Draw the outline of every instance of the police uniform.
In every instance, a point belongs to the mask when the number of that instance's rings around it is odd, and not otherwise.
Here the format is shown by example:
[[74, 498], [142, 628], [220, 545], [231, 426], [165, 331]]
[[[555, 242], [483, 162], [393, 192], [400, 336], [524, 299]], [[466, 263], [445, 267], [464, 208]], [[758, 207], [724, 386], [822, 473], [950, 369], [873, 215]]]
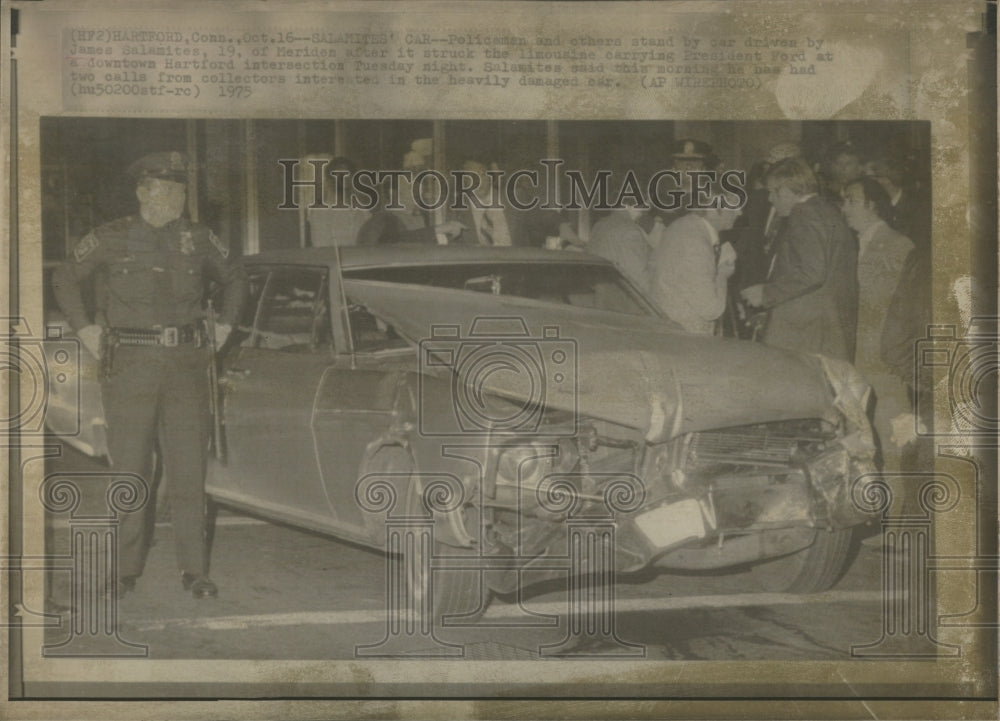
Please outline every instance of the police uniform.
[[[170, 480], [168, 490], [178, 561], [185, 588], [207, 577], [204, 482], [209, 434], [208, 350], [202, 305], [206, 275], [225, 286], [221, 322], [235, 325], [246, 289], [246, 277], [242, 265], [210, 229], [181, 218], [156, 228], [137, 214], [101, 225], [79, 241], [72, 254], [53, 276], [54, 293], [69, 323], [77, 330], [90, 324], [81, 294], [81, 281], [101, 269], [102, 275], [103, 374], [102, 397], [108, 428], [108, 444], [113, 470], [150, 478], [154, 441], [160, 431], [162, 459]], [[119, 577], [131, 584], [142, 573], [150, 515], [143, 509], [123, 516], [119, 536]], [[151, 178], [185, 182], [186, 162], [179, 153], [160, 153], [140, 159], [129, 171], [136, 179]], [[193, 589], [196, 596], [216, 595], [211, 581]]]

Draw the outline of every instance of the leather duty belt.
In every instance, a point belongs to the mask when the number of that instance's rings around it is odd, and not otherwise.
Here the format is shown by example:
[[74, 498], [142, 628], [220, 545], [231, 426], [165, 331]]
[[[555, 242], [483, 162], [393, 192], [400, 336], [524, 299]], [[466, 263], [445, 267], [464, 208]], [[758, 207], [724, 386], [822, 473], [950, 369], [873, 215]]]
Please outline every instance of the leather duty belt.
[[205, 334], [199, 324], [190, 324], [182, 326], [171, 326], [160, 328], [146, 329], [117, 327], [107, 329], [113, 343], [117, 345], [138, 346], [152, 346], [175, 347], [182, 344], [195, 343], [200, 346], [204, 343]]

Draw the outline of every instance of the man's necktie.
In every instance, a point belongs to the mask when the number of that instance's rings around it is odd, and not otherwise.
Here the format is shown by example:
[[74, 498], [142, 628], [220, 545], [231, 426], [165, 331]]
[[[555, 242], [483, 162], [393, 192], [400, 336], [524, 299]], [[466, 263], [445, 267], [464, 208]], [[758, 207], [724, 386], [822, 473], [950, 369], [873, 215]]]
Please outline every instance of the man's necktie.
[[484, 210], [483, 213], [480, 231], [483, 242], [487, 245], [493, 245], [494, 241], [494, 226], [488, 210]]

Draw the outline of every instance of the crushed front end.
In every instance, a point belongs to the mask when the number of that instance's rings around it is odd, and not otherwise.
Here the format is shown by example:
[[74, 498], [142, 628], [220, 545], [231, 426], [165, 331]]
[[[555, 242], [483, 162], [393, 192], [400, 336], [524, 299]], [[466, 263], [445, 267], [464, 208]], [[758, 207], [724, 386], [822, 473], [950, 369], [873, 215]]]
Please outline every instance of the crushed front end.
[[[825, 417], [767, 422], [677, 434], [656, 444], [641, 431], [593, 418], [579, 419], [575, 436], [537, 434], [493, 439], [489, 442], [482, 483], [484, 549], [523, 558], [523, 569], [550, 555], [566, 553], [566, 523], [590, 518], [594, 523], [609, 522], [615, 525], [615, 568], [620, 572], [638, 570], [653, 562], [666, 567], [689, 569], [723, 568], [789, 554], [811, 545], [818, 531], [838, 531], [870, 520], [858, 498], [863, 498], [865, 484], [874, 479], [874, 445], [865, 410], [868, 388], [850, 366], [820, 359], [833, 398]], [[501, 592], [517, 582], [510, 573], [493, 575], [488, 584]], [[557, 424], [558, 413], [547, 420]]]

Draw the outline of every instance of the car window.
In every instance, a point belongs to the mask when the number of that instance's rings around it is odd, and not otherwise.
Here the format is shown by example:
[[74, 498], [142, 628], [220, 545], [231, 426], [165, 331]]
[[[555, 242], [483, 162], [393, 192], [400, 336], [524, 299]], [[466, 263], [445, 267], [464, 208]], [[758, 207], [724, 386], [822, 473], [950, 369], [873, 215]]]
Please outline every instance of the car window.
[[348, 271], [346, 275], [351, 278], [433, 286], [533, 299], [545, 302], [646, 316], [657, 314], [650, 304], [611, 266], [579, 263], [568, 264], [522, 262], [518, 263], [484, 263], [394, 267]]
[[349, 318], [352, 340], [352, 347], [355, 352], [372, 352], [402, 348], [408, 348], [409, 344], [403, 338], [398, 335], [393, 327], [381, 319], [376, 317], [361, 305], [349, 303]]
[[253, 347], [290, 352], [328, 351], [333, 347], [330, 329], [329, 301], [326, 282], [327, 276], [325, 268], [311, 268], [291, 267], [274, 269], [269, 272], [263, 285], [252, 333], [247, 343]]

